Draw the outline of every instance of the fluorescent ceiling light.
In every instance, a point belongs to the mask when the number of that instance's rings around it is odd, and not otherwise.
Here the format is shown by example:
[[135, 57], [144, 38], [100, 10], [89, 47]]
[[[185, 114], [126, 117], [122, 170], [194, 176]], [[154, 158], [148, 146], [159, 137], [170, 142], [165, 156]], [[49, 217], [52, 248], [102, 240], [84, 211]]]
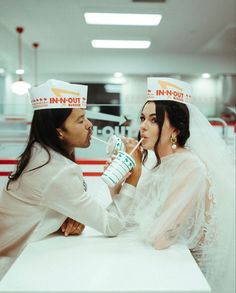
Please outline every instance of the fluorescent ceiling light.
[[87, 24], [109, 25], [126, 25], [147, 26], [156, 26], [160, 23], [162, 16], [161, 14], [139, 14], [117, 13], [84, 13], [85, 20]]
[[146, 49], [150, 47], [151, 43], [150, 41], [142, 41], [124, 40], [92, 40], [91, 42], [93, 47], [96, 48], [116, 48], [125, 49], [123, 48], [130, 49]]

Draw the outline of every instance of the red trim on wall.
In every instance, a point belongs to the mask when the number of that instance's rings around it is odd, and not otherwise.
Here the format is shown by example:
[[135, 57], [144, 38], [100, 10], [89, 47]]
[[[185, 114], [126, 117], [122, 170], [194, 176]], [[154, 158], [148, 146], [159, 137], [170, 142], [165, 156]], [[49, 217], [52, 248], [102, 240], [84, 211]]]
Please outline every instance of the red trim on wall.
[[8, 171], [4, 172], [6, 171], [0, 171], [0, 176], [8, 176], [12, 173], [10, 172], [6, 172]]
[[[223, 126], [223, 124], [221, 122], [217, 121], [209, 121], [212, 126]], [[235, 126], [236, 125], [235, 122], [227, 122], [225, 123], [229, 126]]]
[[77, 165], [78, 164], [87, 165], [104, 165], [106, 164], [106, 160], [98, 160], [82, 159], [78, 159], [80, 160], [76, 160]]
[[26, 121], [25, 118], [5, 118], [5, 121], [21, 121], [25, 122]]
[[100, 172], [83, 172], [83, 176], [90, 176], [94, 177], [96, 176], [100, 176], [104, 173]]
[[[78, 159], [80, 160], [76, 160], [77, 165], [78, 164], [85, 165], [104, 165], [106, 164], [106, 160], [94, 160], [82, 159]], [[18, 161], [19, 160], [11, 159], [0, 159], [0, 165], [16, 165]], [[83, 176], [93, 176], [91, 177], [99, 176], [99, 177], [104, 173], [100, 172], [83, 172]], [[0, 176], [9, 176], [11, 173], [11, 171], [0, 171]]]
[[[83, 176], [88, 176], [95, 177], [99, 176], [98, 177], [102, 175], [104, 173], [100, 172], [83, 172]], [[11, 173], [12, 172], [6, 171], [0, 171], [0, 177], [3, 176], [9, 176]]]
[[[104, 165], [106, 164], [106, 160], [96, 160], [82, 159], [78, 159], [80, 160], [76, 160], [77, 165], [78, 164], [85, 165]], [[1, 164], [4, 165], [10, 165], [15, 164], [13, 165], [17, 164], [18, 160], [12, 159], [0, 159], [0, 166]]]
[[15, 164], [13, 165], [17, 164], [18, 160], [12, 159], [0, 159], [0, 166], [1, 164], [4, 165], [10, 165]]

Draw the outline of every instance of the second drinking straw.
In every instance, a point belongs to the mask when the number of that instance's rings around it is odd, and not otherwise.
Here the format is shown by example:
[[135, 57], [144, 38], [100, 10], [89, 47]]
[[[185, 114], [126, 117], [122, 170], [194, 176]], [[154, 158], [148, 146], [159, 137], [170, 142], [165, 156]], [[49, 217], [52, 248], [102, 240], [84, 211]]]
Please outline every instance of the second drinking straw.
[[[140, 145], [144, 138], [141, 138], [140, 140], [132, 150], [129, 155], [132, 155], [134, 152], [138, 147]], [[92, 138], [101, 142], [105, 144], [109, 144], [103, 140], [100, 139], [94, 136], [92, 136]]]
[[98, 138], [94, 136], [92, 136], [92, 138], [101, 142], [105, 144], [109, 144], [107, 142]]
[[129, 154], [131, 156], [141, 143], [144, 138], [141, 138], [140, 140], [132, 150]]

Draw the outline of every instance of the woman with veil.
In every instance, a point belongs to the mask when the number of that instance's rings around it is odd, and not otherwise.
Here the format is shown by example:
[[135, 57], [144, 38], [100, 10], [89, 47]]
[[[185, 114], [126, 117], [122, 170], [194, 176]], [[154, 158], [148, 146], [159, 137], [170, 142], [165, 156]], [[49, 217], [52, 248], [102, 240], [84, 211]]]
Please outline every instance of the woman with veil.
[[[157, 249], [164, 249], [178, 242], [187, 245], [212, 288], [212, 292], [234, 293], [234, 281], [235, 213], [235, 191], [234, 187], [235, 179], [234, 156], [229, 153], [225, 144], [202, 113], [191, 102], [191, 88], [189, 84], [178, 80], [167, 78], [148, 78], [148, 98], [141, 111], [139, 136], [143, 138], [142, 145], [144, 151], [143, 160], [144, 166], [142, 175], [138, 184], [135, 198], [129, 218], [129, 224], [138, 224], [143, 238]], [[155, 159], [155, 164], [147, 169], [148, 156], [152, 154]]]

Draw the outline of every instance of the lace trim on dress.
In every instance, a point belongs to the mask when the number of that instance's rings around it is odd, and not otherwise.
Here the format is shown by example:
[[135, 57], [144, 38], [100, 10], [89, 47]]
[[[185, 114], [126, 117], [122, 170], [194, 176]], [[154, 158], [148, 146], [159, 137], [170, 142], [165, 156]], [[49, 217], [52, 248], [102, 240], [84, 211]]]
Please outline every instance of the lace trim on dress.
[[214, 244], [217, 238], [217, 234], [216, 229], [217, 225], [216, 206], [216, 196], [215, 187], [212, 182], [209, 172], [207, 177], [209, 184], [209, 191], [205, 202], [204, 223], [201, 229], [201, 233], [199, 234], [199, 238], [197, 244], [191, 251], [191, 252], [204, 274], [209, 274], [210, 263], [212, 263], [214, 255], [211, 252], [211, 248]]

